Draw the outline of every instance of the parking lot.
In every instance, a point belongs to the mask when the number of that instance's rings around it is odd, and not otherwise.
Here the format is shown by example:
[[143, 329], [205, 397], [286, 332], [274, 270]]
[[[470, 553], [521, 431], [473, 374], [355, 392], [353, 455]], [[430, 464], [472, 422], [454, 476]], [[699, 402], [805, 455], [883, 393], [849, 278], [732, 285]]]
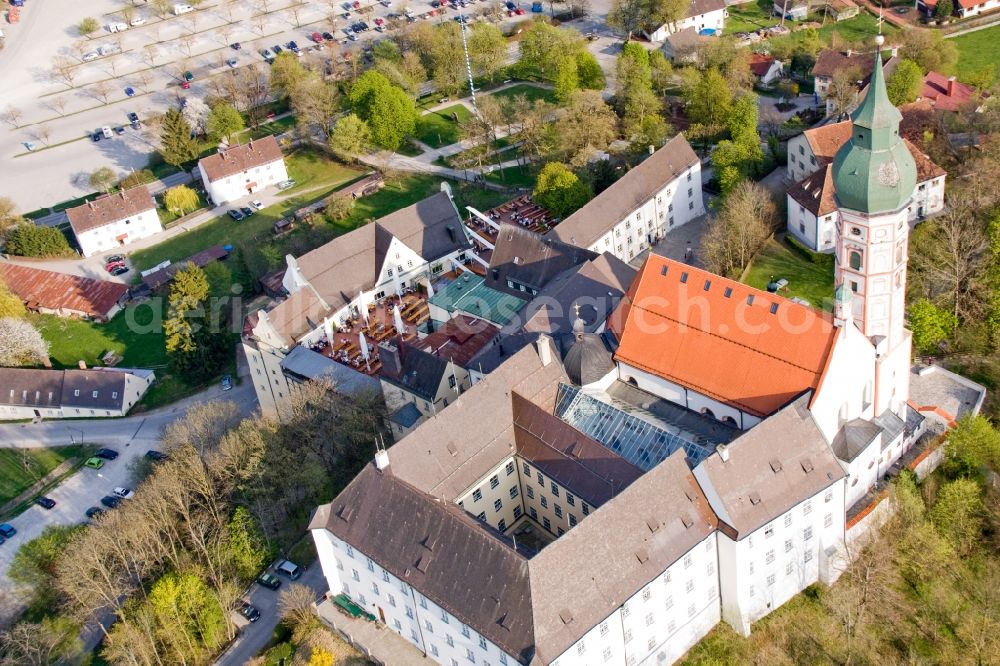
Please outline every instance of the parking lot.
[[[19, 24], [5, 27], [6, 45], [0, 53], [0, 89], [4, 90], [3, 123], [0, 127], [0, 155], [5, 165], [0, 192], [15, 199], [24, 212], [90, 193], [89, 174], [104, 165], [121, 174], [144, 167], [157, 144], [157, 134], [144, 127], [138, 130], [129, 127], [128, 114], [136, 113], [142, 120], [179, 104], [182, 98], [217, 94], [226, 76], [251, 63], [265, 63], [260, 51], [296, 42], [303, 52], [309, 47], [323, 50], [305, 55], [337, 61], [357, 57], [368, 43], [408, 20], [402, 14], [410, 13], [412, 20], [447, 21], [458, 15], [453, 10], [431, 16], [430, 0], [415, 0], [411, 3], [365, 0], [348, 11], [338, 3], [298, 3], [287, 0], [222, 0], [179, 15], [156, 16], [148, 4], [135, 7], [133, 19], [142, 23], [112, 34], [107, 26], [122, 22], [121, 5], [112, 0], [79, 3], [64, 1], [27, 3]], [[473, 18], [481, 14], [505, 15], [498, 0], [479, 0], [458, 11]], [[76, 27], [87, 15], [97, 18], [102, 27], [89, 38], [80, 38]], [[327, 33], [336, 40], [317, 48], [309, 37], [315, 32]], [[91, 141], [91, 135], [104, 126], [112, 129], [112, 138]], [[361, 21], [371, 29], [349, 37], [345, 29]], [[376, 31], [378, 19], [385, 23], [385, 33]], [[190, 71], [189, 88], [181, 87]]]

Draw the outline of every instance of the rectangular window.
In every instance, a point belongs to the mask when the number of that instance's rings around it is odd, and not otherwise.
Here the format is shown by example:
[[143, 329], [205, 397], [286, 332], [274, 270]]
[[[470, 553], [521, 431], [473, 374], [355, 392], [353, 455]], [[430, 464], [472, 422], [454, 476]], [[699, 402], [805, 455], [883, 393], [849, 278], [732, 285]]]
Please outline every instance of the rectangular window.
[[537, 512], [534, 507], [529, 507], [529, 513], [532, 519], [533, 519], [537, 520], [538, 516], [537, 517]]
[[803, 505], [803, 515], [808, 515], [810, 514], [812, 509], [811, 506], [811, 500], [807, 500]]
[[498, 476], [494, 475], [490, 480], [490, 485], [491, 489], [495, 489], [499, 485], [499, 481]]
[[522, 514], [523, 513], [520, 505], [515, 505], [513, 512], [513, 514], [515, 518], [516, 519], [520, 518]]
[[673, 600], [672, 596], [668, 596], [665, 603], [665, 607], [668, 611], [669, 610], [673, 607]]
[[540, 503], [542, 507], [543, 508], [547, 508], [548, 506], [547, 498], [543, 495], [540, 499]]
[[566, 494], [566, 501], [569, 506], [575, 506], [575, 499], [574, 495], [568, 492]]
[[550, 520], [546, 517], [544, 518], [543, 519], [543, 525], [547, 530], [551, 530], [551, 525]]
[[804, 561], [807, 562], [811, 561], [813, 557], [812, 551], [808, 550], [804, 552]]
[[439, 652], [437, 647], [433, 644], [431, 644], [431, 654], [436, 657], [439, 656]]
[[573, 514], [569, 514], [569, 525], [572, 527], [576, 525], [577, 524], [577, 520], [575, 515]]
[[538, 484], [543, 488], [544, 488], [545, 483], [544, 482], [544, 478], [541, 472], [539, 471], [537, 472], [536, 472]]
[[832, 514], [826, 514], [825, 518], [824, 519], [824, 526], [828, 528], [832, 526], [833, 522]]
[[807, 527], [803, 530], [803, 539], [807, 541], [811, 539], [813, 535], [812, 528], [811, 526]]
[[454, 647], [454, 641], [453, 637], [449, 634], [446, 634], [446, 642], [449, 647]]
[[773, 586], [775, 583], [776, 578], [775, 574], [769, 574], [767, 577], [766, 581], [768, 586]]
[[609, 631], [609, 626], [607, 621], [602, 621], [600, 624], [600, 634], [602, 637], [606, 635]]
[[787, 564], [786, 562], [786, 575], [791, 575], [793, 571], [793, 566], [792, 562], [788, 562]]
[[497, 527], [498, 531], [503, 532], [506, 530], [506, 523], [504, 519], [501, 519], [498, 523]]
[[485, 650], [487, 649], [487, 645], [486, 640], [483, 636], [479, 635], [479, 645], [481, 649]]
[[689, 568], [692, 564], [692, 558], [690, 554], [690, 553], [685, 555], [683, 560], [685, 568]]
[[534, 499], [534, 491], [532, 486], [528, 485], [526, 487], [526, 493], [528, 498], [530, 499]]
[[610, 661], [612, 657], [612, 650], [610, 647], [606, 647], [603, 651], [603, 657], [604, 661]]
[[382, 577], [384, 582], [390, 582], [390, 576], [387, 570], [382, 570]]
[[553, 482], [551, 485], [551, 491], [554, 497], [558, 498], [559, 496], [559, 487]]
[[377, 584], [373, 582], [372, 585], [372, 591], [377, 597], [379, 594], [379, 588]]
[[518, 486], [514, 485], [516, 486], [512, 486], [509, 490], [509, 495], [511, 499], [518, 497], [519, 491]]
[[508, 462], [505, 469], [506, 469], [506, 473], [508, 476], [514, 473], [515, 469], [515, 465], [513, 461], [509, 461], [511, 462]]
[[446, 624], [450, 623], [449, 622], [449, 616], [446, 610], [442, 609], [441, 614], [441, 620]]
[[562, 509], [562, 507], [558, 504], [554, 504], [554, 510], [556, 517], [557, 517], [561, 518], [563, 514]]
[[482, 498], [482, 493], [480, 489], [477, 489], [473, 491], [473, 498], [474, 502], [479, 502]]
[[768, 538], [772, 537], [774, 533], [774, 529], [773, 524], [768, 524], [765, 528], [765, 529], [764, 533], [766, 538]]
[[773, 563], [775, 558], [774, 550], [772, 549], [767, 551], [765, 559], [765, 563], [769, 564]]
[[692, 592], [694, 588], [694, 581], [689, 579], [686, 583], [685, 588], [687, 592]]
[[433, 628], [432, 624], [429, 620], [425, 620], [425, 628], [427, 632], [433, 634]]
[[784, 526], [787, 527], [791, 526], [792, 521], [792, 517], [791, 513], [785, 515], [784, 520]]
[[653, 613], [648, 613], [646, 617], [646, 624], [647, 626], [651, 626], [654, 622], [654, 617]]
[[642, 597], [644, 601], [648, 601], [651, 597], [651, 589], [647, 588], [643, 590], [642, 595]]
[[477, 519], [483, 522], [486, 522], [486, 516], [485, 512], [481, 512], [477, 515]]
[[502, 507], [502, 502], [500, 499], [496, 499], [494, 503], [494, 508], [496, 512], [497, 512], [501, 511]]
[[787, 539], [785, 542], [785, 551], [786, 553], [791, 552], [791, 551], [793, 547], [793, 543], [791, 539]]
[[420, 595], [419, 598], [419, 604], [421, 608], [426, 609], [428, 608], [427, 602], [426, 598], [422, 595]]
[[589, 515], [589, 507], [586, 502], [582, 502], [581, 504], [581, 508], [584, 515]]
[[524, 474], [525, 475], [529, 477], [530, 477], [530, 468], [528, 464], [527, 463], [523, 463], [522, 469]]
[[471, 649], [467, 648], [466, 650], [467, 654], [467, 658], [469, 662], [475, 663], [475, 655]]

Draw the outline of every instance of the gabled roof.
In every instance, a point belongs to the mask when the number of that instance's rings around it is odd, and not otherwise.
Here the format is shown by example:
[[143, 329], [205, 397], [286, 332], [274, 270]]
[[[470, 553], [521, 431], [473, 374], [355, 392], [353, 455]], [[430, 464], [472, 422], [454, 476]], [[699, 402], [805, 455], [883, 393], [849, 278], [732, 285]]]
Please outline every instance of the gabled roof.
[[554, 277], [565, 270], [597, 257], [596, 253], [557, 240], [514, 225], [503, 224], [498, 232], [496, 246], [491, 255], [489, 268], [484, 283], [489, 287], [529, 300], [532, 294], [508, 286], [506, 281], [510, 280], [539, 291]]
[[832, 78], [839, 70], [851, 67], [856, 67], [860, 69], [863, 77], [869, 75], [873, 67], [874, 53], [865, 53], [852, 51], [844, 52], [832, 49], [822, 49], [818, 55], [813, 70], [813, 75]]
[[930, 100], [935, 108], [950, 111], [956, 111], [965, 104], [978, 99], [978, 94], [974, 88], [958, 81], [953, 77], [949, 77], [932, 71], [925, 74], [921, 96]]
[[126, 383], [130, 372], [123, 369], [61, 370], [17, 368], [0, 368], [0, 405], [53, 408], [68, 407], [86, 409], [119, 410], [124, 407]]
[[434, 402], [436, 395], [444, 377], [448, 371], [449, 364], [447, 360], [416, 347], [408, 343], [404, 343], [400, 348], [401, 360], [401, 370], [397, 375], [390, 372], [387, 364], [383, 364], [381, 378], [385, 381], [430, 402]]
[[332, 308], [328, 307], [311, 287], [307, 286], [294, 293], [269, 311], [258, 313], [258, 321], [266, 321], [275, 332], [289, 346], [298, 341], [302, 336], [320, 326], [328, 316], [332, 316], [336, 311]]
[[650, 253], [631, 288], [607, 323], [620, 342], [615, 359], [686, 387], [747, 412], [761, 417], [774, 413], [804, 390], [817, 388], [838, 334], [828, 314], [682, 263]]
[[726, 6], [725, 0], [691, 0], [687, 11], [686, 18], [694, 17], [709, 13], [714, 11], [725, 10]]
[[773, 56], [756, 53], [751, 53], [750, 63], [749, 64], [751, 72], [758, 77], [765, 77], [773, 65], [778, 60]]
[[31, 309], [64, 310], [82, 313], [88, 316], [103, 318], [115, 307], [128, 291], [127, 285], [107, 280], [101, 280], [55, 272], [38, 268], [5, 262], [0, 262], [0, 277], [17, 296]]
[[523, 663], [528, 663], [533, 652], [534, 634], [528, 561], [502, 540], [486, 525], [478, 521], [451, 502], [442, 502], [410, 485], [394, 473], [397, 464], [392, 460], [389, 470], [379, 471], [371, 463], [328, 505], [317, 511], [309, 529], [326, 529], [373, 560]]
[[251, 140], [246, 144], [232, 146], [199, 160], [199, 165], [205, 174], [209, 182], [215, 182], [256, 167], [262, 166], [276, 161], [283, 160], [283, 155], [273, 134], [261, 139]]
[[[805, 130], [803, 134], [817, 160], [817, 164], [821, 167], [832, 163], [834, 157], [837, 151], [850, 139], [852, 131], [852, 124], [850, 120], [839, 122]], [[904, 142], [908, 147], [917, 167], [917, 183], [922, 182], [947, 173], [908, 139], [904, 137]], [[905, 123], [908, 116], [914, 116], [920, 113], [920, 108], [915, 105], [908, 105], [900, 108]], [[816, 183], [812, 181], [813, 189], [814, 191]]]
[[547, 233], [547, 237], [586, 248], [598, 240], [632, 212], [651, 199], [659, 191], [689, 168], [700, 162], [682, 133], [672, 138], [661, 148], [627, 173], [603, 192], [567, 218]]
[[67, 209], [66, 213], [74, 233], [78, 235], [84, 232], [133, 217], [143, 212], [155, 209], [155, 203], [147, 188], [143, 185], [113, 194], [102, 196], [76, 207]]
[[834, 187], [830, 165], [826, 164], [819, 170], [808, 176], [798, 183], [789, 188], [787, 194], [817, 217], [825, 216], [837, 210]]
[[740, 540], [803, 501], [817, 494], [844, 477], [844, 472], [809, 412], [808, 405], [812, 392], [808, 392], [728, 444], [728, 461], [724, 461], [717, 452], [695, 467], [694, 474], [720, 521], [720, 528], [735, 540]]
[[415, 343], [420, 349], [444, 358], [461, 367], [468, 367], [472, 358], [500, 333], [499, 328], [485, 320], [459, 315], [449, 320], [437, 330]]

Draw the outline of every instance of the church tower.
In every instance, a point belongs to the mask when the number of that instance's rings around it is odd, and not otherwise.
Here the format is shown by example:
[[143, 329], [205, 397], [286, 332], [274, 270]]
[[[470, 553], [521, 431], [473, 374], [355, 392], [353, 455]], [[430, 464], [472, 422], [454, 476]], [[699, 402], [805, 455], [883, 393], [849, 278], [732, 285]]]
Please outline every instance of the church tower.
[[852, 129], [851, 139], [840, 148], [833, 161], [832, 172], [840, 216], [837, 230], [835, 284], [843, 291], [851, 291], [852, 321], [875, 346], [877, 358], [875, 401], [876, 415], [888, 408], [901, 415], [908, 393], [908, 378], [911, 344], [910, 332], [904, 329], [908, 231], [907, 211], [916, 186], [916, 166], [911, 153], [899, 134], [901, 115], [888, 99], [880, 51], [884, 38], [879, 34], [873, 72], [865, 98], [851, 115]]

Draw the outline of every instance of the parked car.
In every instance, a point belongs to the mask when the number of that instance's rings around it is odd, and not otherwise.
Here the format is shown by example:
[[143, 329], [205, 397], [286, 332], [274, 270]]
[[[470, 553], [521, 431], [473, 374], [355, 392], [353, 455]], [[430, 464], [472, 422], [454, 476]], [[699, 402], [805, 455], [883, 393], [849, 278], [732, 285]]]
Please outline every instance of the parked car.
[[333, 35], [329, 32], [325, 32], [321, 33], [324, 40], [330, 41], [334, 41], [335, 39]]
[[155, 462], [166, 460], [169, 456], [166, 454], [156, 450], [150, 450], [145, 453], [145, 457]]
[[324, 38], [320, 32], [313, 32], [310, 37], [313, 42], [317, 44], [321, 44], [325, 41]]
[[229, 67], [234, 68], [237, 66], [238, 62], [239, 61], [235, 58], [231, 58], [226, 60], [226, 63]]
[[274, 54], [272, 53], [270, 49], [264, 48], [259, 51], [260, 55], [267, 60], [270, 60], [274, 58]]
[[193, 80], [194, 76], [192, 72], [190, 71], [185, 71], [183, 75], [184, 80], [189, 82]]
[[101, 458], [95, 457], [91, 457], [86, 460], [84, 464], [87, 467], [93, 469], [100, 469], [104, 466], [104, 462]]
[[255, 211], [252, 207], [240, 207], [240, 211], [242, 212], [245, 217], [249, 217], [253, 215]]
[[110, 126], [105, 126], [101, 128], [101, 132], [103, 136], [103, 138], [108, 139], [113, 138], [112, 130]]
[[248, 602], [243, 602], [240, 607], [239, 611], [242, 616], [252, 623], [257, 621], [260, 617], [260, 613], [259, 610]]
[[259, 210], [263, 210], [264, 206], [262, 202], [258, 200], [254, 200], [250, 202], [250, 204], [254, 209]]
[[124, 126], [115, 126], [114, 130], [116, 134], [121, 135], [125, 133], [125, 129]]
[[222, 391], [228, 391], [233, 388], [233, 384], [231, 376], [227, 374], [221, 378], [221, 385]]
[[280, 560], [275, 568], [276, 573], [287, 577], [291, 580], [297, 580], [301, 575], [302, 571], [299, 566], [288, 560]]
[[93, 454], [97, 457], [107, 460], [115, 460], [119, 456], [118, 452], [112, 449], [108, 448], [100, 448]]
[[257, 583], [262, 586], [272, 590], [276, 590], [281, 586], [281, 581], [274, 576], [266, 573], [262, 573], [257, 578]]
[[288, 189], [292, 187], [296, 184], [294, 180], [290, 179], [288, 180], [282, 181], [276, 184], [276, 186], [279, 190], [283, 190]]
[[88, 519], [92, 519], [104, 513], [104, 509], [97, 507], [92, 506], [86, 510], [85, 514]]
[[132, 97], [136, 94], [134, 88], [130, 87], [125, 87], [124, 91], [127, 97]]
[[230, 209], [227, 213], [233, 220], [237, 221], [241, 221], [244, 219], [244, 215], [238, 210], [234, 209]]
[[129, 112], [127, 115], [129, 121], [133, 129], [140, 129], [141, 125], [139, 118], [137, 114], [133, 112]]
[[102, 133], [99, 131], [97, 131], [92, 134], [91, 135], [91, 140], [94, 142], [99, 142], [102, 138]]
[[230, 47], [234, 50], [241, 50], [241, 45], [239, 42], [235, 42], [230, 45]]
[[191, 85], [189, 81], [185, 80], [186, 81], [182, 81], [180, 85], [182, 89], [190, 89]]
[[35, 499], [35, 504], [36, 504], [48, 510], [50, 510], [56, 506], [56, 502], [48, 497], [40, 497]]
[[110, 275], [117, 277], [122, 275], [128, 272], [129, 270], [126, 265], [121, 265], [113, 268], [109, 271]]
[[84, 54], [82, 58], [84, 62], [89, 62], [97, 59], [100, 55], [95, 51], [91, 51], [93, 52], [88, 52]]
[[283, 48], [279, 45], [273, 45], [272, 50], [276, 55], [281, 53], [283, 52]]
[[112, 492], [117, 496], [123, 499], [130, 499], [134, 497], [134, 491], [128, 488], [124, 487], [115, 487]]
[[[117, 254], [113, 254], [108, 256], [104, 258], [106, 263], [106, 264], [121, 263], [125, 263], [125, 256]], [[129, 116], [134, 115], [133, 113]]]
[[8, 523], [0, 524], [0, 533], [5, 539], [9, 539], [15, 535], [17, 531], [13, 526]]
[[109, 508], [113, 509], [118, 507], [121, 503], [122, 499], [114, 495], [108, 495], [103, 497], [100, 501], [103, 505]]

